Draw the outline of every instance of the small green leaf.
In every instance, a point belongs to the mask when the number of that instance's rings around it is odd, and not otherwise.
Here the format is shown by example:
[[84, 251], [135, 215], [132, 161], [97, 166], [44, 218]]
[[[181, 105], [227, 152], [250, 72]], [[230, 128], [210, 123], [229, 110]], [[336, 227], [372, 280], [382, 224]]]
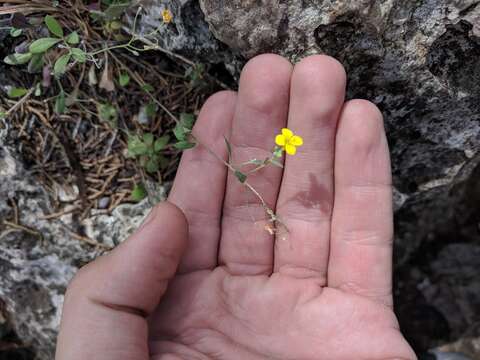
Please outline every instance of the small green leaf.
[[141, 201], [145, 198], [147, 197], [147, 192], [143, 184], [136, 184], [132, 191], [131, 195], [131, 199], [136, 202], [140, 202]]
[[4, 111], [0, 111], [0, 119], [5, 119], [7, 117], [7, 113]]
[[190, 130], [192, 130], [193, 126], [195, 122], [195, 117], [193, 114], [183, 113], [181, 114], [180, 115], [180, 121], [182, 125], [186, 128]]
[[52, 16], [50, 15], [46, 15], [44, 21], [47, 26], [47, 27], [52, 34], [60, 38], [64, 37], [64, 33], [62, 27], [58, 21]]
[[265, 160], [256, 159], [252, 159], [244, 163], [242, 164], [244, 165], [257, 165], [257, 166], [265, 164]]
[[173, 131], [174, 134], [177, 140], [182, 141], [183, 141], [186, 139], [187, 133], [185, 129], [182, 124], [177, 124]]
[[157, 172], [160, 168], [158, 161], [159, 160], [154, 157], [150, 158], [149, 158], [146, 164], [145, 168], [147, 172], [152, 174]]
[[193, 87], [204, 85], [204, 74], [206, 69], [204, 64], [195, 64], [195, 65], [191, 67], [186, 70], [185, 76], [190, 79], [190, 85]]
[[60, 56], [56, 61], [54, 67], [54, 76], [58, 78], [59, 77], [65, 73], [67, 69], [67, 66], [71, 58], [71, 54], [67, 54]]
[[66, 37], [66, 42], [71, 45], [75, 45], [79, 44], [80, 40], [78, 32], [75, 31], [71, 33]]
[[130, 156], [137, 156], [144, 155], [148, 152], [148, 148], [146, 144], [137, 136], [130, 136], [128, 140], [128, 152]]
[[242, 183], [246, 183], [245, 182], [247, 179], [247, 175], [238, 170], [236, 170], [234, 174], [238, 180]]
[[143, 142], [149, 147], [151, 147], [152, 146], [154, 141], [154, 137], [152, 133], [145, 133], [143, 136]]
[[157, 109], [158, 109], [156, 104], [152, 102], [145, 106], [145, 115], [146, 113], [147, 117], [152, 118], [156, 115]]
[[74, 59], [80, 63], [85, 63], [86, 61], [86, 54], [82, 49], [78, 48], [72, 48], [71, 51], [71, 53]]
[[96, 22], [98, 22], [104, 19], [104, 14], [101, 12], [94, 10], [89, 10], [89, 14], [91, 19]]
[[34, 96], [38, 97], [41, 96], [42, 92], [42, 89], [40, 83], [37, 83], [35, 89]]
[[4, 58], [4, 62], [9, 65], [21, 65], [26, 63], [29, 62], [32, 57], [32, 53], [22, 53], [24, 54], [18, 53], [14, 53]]
[[194, 143], [192, 143], [188, 141], [181, 141], [173, 145], [178, 149], [183, 150], [187, 150], [195, 147], [197, 145]]
[[28, 65], [28, 67], [27, 69], [29, 73], [36, 73], [40, 72], [43, 68], [44, 63], [44, 59], [43, 54], [37, 54], [33, 55]]
[[13, 87], [8, 90], [8, 96], [11, 98], [18, 98], [22, 97], [28, 93], [28, 89], [24, 88], [21, 88]]
[[146, 84], [141, 87], [142, 90], [148, 93], [153, 92], [154, 90], [153, 86], [149, 84]]
[[52, 38], [42, 38], [35, 41], [30, 45], [29, 49], [32, 54], [42, 53], [46, 51], [56, 44], [60, 42], [61, 40], [62, 39]]
[[170, 140], [170, 136], [169, 138], [168, 134], [157, 139], [154, 144], [154, 151], [157, 152], [158, 152], [164, 149], [168, 144]]
[[283, 154], [283, 149], [277, 146], [276, 145], [273, 151], [273, 153], [274, 157], [278, 158], [282, 158]]
[[118, 118], [118, 113], [116, 107], [111, 104], [106, 103], [104, 104], [98, 104], [97, 107], [98, 117], [99, 115], [100, 120], [110, 123], [113, 127], [116, 127], [117, 122]]
[[65, 94], [63, 90], [64, 89], [62, 89], [56, 99], [55, 106], [55, 112], [58, 114], [63, 114], [65, 111], [66, 106], [65, 99]]
[[124, 87], [128, 85], [130, 81], [130, 76], [126, 73], [121, 73], [119, 76], [119, 82], [120, 86]]
[[111, 21], [117, 19], [119, 19], [129, 7], [130, 6], [130, 2], [128, 0], [127, 2], [111, 4], [103, 13], [103, 15], [107, 21]]
[[17, 29], [19, 28], [12, 27], [10, 30], [10, 36], [15, 37], [19, 37], [22, 33], [23, 32], [22, 29]]
[[123, 25], [121, 21], [115, 20], [111, 22], [108, 25], [111, 30], [116, 31], [121, 29]]

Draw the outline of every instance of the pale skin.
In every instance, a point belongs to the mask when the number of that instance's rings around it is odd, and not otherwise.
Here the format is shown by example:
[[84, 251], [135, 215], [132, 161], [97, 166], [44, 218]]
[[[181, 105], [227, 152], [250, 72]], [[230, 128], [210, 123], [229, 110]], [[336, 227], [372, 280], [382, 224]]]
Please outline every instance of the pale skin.
[[345, 101], [346, 74], [342, 66], [333, 58], [312, 55], [295, 66], [277, 55], [261, 55], [250, 61], [242, 72], [239, 91], [216, 93], [204, 104], [193, 133], [221, 157], [228, 159], [223, 136], [230, 138], [236, 163], [268, 155], [281, 128], [287, 127], [303, 137], [304, 143], [295, 156], [287, 156], [284, 169], [269, 166], [249, 177], [249, 181], [276, 211], [288, 230], [272, 236], [265, 228], [269, 221], [255, 196], [242, 186], [221, 162], [200, 146], [184, 153], [168, 202], [159, 204], [136, 233], [114, 251], [80, 270], [67, 291], [56, 360], [137, 360], [220, 359], [415, 360], [416, 356], [402, 335], [392, 308], [392, 201], [390, 159], [381, 113], [373, 104], [364, 100]]

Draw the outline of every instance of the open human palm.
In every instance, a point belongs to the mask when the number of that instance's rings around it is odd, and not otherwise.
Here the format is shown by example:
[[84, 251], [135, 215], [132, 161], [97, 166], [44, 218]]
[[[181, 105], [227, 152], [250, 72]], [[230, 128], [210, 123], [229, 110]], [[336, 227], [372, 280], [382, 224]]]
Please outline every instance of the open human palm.
[[229, 160], [224, 136], [231, 140], [233, 163], [240, 164], [253, 158], [264, 158], [272, 151], [276, 134], [285, 126], [304, 138], [304, 143], [295, 156], [287, 156], [283, 168], [267, 167], [249, 176], [248, 181], [275, 211], [281, 221], [275, 232], [258, 199], [203, 145], [184, 153], [168, 202], [158, 205], [135, 234], [114, 251], [82, 269], [71, 284], [67, 293], [57, 351], [57, 360], [89, 359], [110, 360], [236, 359], [413, 360], [415, 355], [401, 334], [392, 307], [392, 210], [391, 175], [387, 143], [380, 113], [373, 104], [362, 100], [344, 102], [346, 77], [340, 64], [327, 56], [311, 56], [295, 66], [275, 55], [262, 55], [251, 60], [243, 70], [238, 93], [222, 92], [211, 97], [203, 107], [193, 132], [199, 140], [224, 160]]

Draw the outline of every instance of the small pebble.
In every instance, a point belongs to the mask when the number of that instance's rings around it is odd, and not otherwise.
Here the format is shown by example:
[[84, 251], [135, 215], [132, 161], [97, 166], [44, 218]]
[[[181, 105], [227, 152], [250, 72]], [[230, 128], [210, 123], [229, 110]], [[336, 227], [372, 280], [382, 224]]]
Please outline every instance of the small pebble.
[[150, 122], [150, 120], [147, 113], [146, 108], [147, 107], [143, 106], [137, 116], [137, 122], [143, 125], [148, 125]]
[[104, 209], [108, 208], [108, 207], [110, 203], [110, 198], [108, 197], [103, 197], [99, 199], [98, 204], [98, 208], [100, 209]]

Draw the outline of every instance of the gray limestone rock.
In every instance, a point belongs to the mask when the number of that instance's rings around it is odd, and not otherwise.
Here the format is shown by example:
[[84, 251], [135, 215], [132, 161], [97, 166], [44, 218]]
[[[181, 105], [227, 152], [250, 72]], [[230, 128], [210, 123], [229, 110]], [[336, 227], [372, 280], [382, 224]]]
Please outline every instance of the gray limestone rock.
[[[159, 45], [169, 51], [183, 55], [189, 58], [192, 58], [210, 63], [229, 62], [233, 62], [234, 58], [226, 46], [217, 40], [211, 32], [197, 1], [187, 0], [140, 0], [135, 2], [142, 7], [141, 11], [137, 13], [138, 6], [133, 6], [127, 18], [128, 25], [127, 30], [131, 32], [135, 30], [136, 33], [153, 38], [148, 35], [155, 31], [156, 33], [153, 37]], [[162, 11], [168, 9], [173, 15], [173, 21], [169, 24], [164, 24], [162, 16]], [[137, 17], [135, 29], [132, 28], [135, 23], [135, 17]]]
[[[78, 240], [72, 233], [84, 232], [85, 235], [109, 247], [116, 245], [133, 231], [142, 221], [149, 209], [149, 205], [146, 201], [134, 206], [126, 205], [119, 206], [111, 215], [95, 215], [80, 223], [69, 214], [57, 220], [42, 220], [42, 216], [52, 212], [48, 195], [43, 189], [12, 155], [8, 147], [1, 145], [0, 150], [0, 236], [0, 302], [4, 302], [10, 323], [6, 325], [4, 317], [0, 314], [0, 338], [12, 329], [20, 339], [34, 350], [39, 360], [53, 360], [55, 344], [65, 290], [69, 282], [79, 267], [103, 253], [102, 249], [93, 247]], [[3, 221], [14, 222], [15, 215], [13, 201], [18, 209], [18, 223], [26, 229], [5, 225]]]
[[[457, 341], [453, 343], [447, 344], [434, 351], [437, 355], [442, 354], [442, 352], [446, 352], [448, 354], [454, 353], [458, 354], [459, 350], [467, 358], [462, 360], [477, 360], [480, 352], [480, 337], [467, 337]], [[438, 357], [438, 360], [448, 360], [441, 358], [443, 357]], [[456, 360], [454, 357], [452, 360]], [[457, 359], [461, 360], [462, 358]]]

